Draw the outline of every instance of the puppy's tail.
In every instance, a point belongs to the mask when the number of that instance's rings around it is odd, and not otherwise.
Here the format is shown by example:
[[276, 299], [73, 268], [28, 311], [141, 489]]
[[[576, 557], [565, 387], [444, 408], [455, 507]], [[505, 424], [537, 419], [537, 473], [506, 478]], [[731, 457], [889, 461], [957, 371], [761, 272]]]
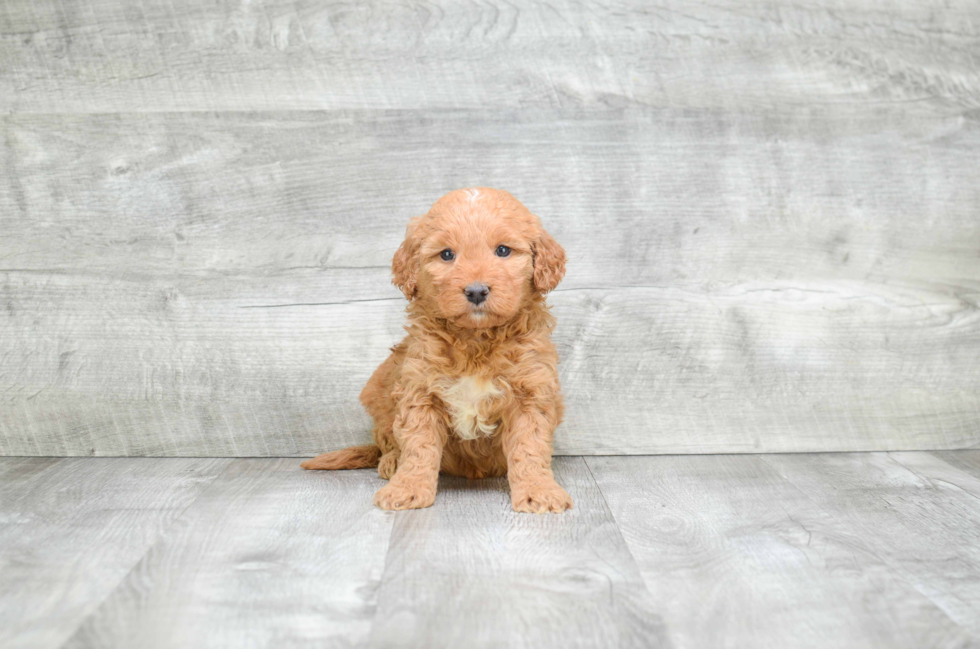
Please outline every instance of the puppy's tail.
[[377, 467], [382, 453], [377, 445], [373, 445], [357, 446], [322, 454], [316, 457], [302, 462], [300, 466], [305, 469], [312, 470], [341, 470]]

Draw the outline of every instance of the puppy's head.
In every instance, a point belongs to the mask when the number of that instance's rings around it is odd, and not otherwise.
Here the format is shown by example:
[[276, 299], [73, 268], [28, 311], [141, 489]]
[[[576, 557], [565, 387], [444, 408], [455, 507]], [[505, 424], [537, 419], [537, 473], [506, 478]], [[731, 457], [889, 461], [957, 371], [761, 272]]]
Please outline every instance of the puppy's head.
[[482, 328], [504, 324], [518, 313], [538, 295], [554, 289], [565, 274], [565, 252], [543, 228], [538, 218], [508, 192], [487, 188], [471, 188], [452, 192], [439, 199], [425, 215], [412, 219], [408, 226], [405, 239], [393, 258], [393, 282], [411, 300], [417, 300], [430, 313], [465, 328]]

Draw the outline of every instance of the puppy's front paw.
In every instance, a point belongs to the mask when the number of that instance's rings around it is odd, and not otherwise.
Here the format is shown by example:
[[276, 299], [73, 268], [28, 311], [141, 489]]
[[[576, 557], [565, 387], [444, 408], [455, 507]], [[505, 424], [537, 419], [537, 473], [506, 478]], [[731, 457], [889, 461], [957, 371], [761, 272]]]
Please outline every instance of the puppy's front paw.
[[434, 502], [436, 491], [434, 485], [414, 484], [404, 484], [400, 482], [392, 481], [376, 492], [374, 499], [374, 505], [386, 510], [400, 510], [425, 508], [431, 506]]
[[571, 499], [567, 492], [555, 482], [551, 481], [523, 485], [516, 489], [512, 487], [512, 504], [514, 511], [529, 513], [546, 513], [550, 512], [559, 513], [571, 508], [573, 504]]

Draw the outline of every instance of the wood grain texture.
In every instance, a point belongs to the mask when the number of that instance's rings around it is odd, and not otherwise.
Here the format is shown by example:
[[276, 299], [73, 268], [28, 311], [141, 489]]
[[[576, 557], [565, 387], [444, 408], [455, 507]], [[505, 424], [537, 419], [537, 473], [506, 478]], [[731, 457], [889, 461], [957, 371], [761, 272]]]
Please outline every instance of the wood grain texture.
[[811, 647], [966, 648], [980, 646], [976, 625], [980, 498], [975, 493], [978, 475], [958, 469], [976, 459], [977, 451], [929, 453], [556, 458], [556, 477], [575, 499], [575, 508], [562, 515], [514, 515], [504, 480], [469, 481], [443, 477], [436, 503], [426, 511], [382, 512], [370, 504], [380, 480], [373, 471], [302, 472], [291, 459], [0, 458], [0, 643], [4, 647], [60, 648], [123, 647], [485, 647], [770, 647], [796, 649]]
[[586, 459], [641, 571], [675, 647], [679, 649], [705, 647], [961, 647], [971, 645], [971, 636], [880, 558], [864, 534], [839, 521], [836, 509], [823, 509], [756, 456], [589, 457]]
[[831, 3], [817, 0], [777, 7], [736, 2], [646, 3], [359, 2], [350, 3], [41, 0], [0, 5], [0, 455], [300, 456], [364, 442], [370, 429], [355, 395], [401, 331], [402, 304], [386, 270], [408, 220], [449, 189], [482, 184], [507, 188], [537, 212], [570, 255], [569, 275], [553, 298], [569, 417], [555, 441], [558, 453], [680, 453], [968, 448], [980, 446], [980, 344], [980, 166], [980, 5], [970, 0]]
[[574, 499], [574, 508], [560, 515], [526, 515], [512, 512], [505, 478], [474, 481], [442, 476], [435, 504], [429, 509], [407, 512], [396, 517], [370, 639], [372, 647], [597, 647], [668, 647], [658, 612], [650, 606], [649, 595], [597, 486], [582, 458], [557, 458], [554, 464], [556, 479]]
[[278, 0], [252, 3], [148, 0], [135, 4], [108, 0], [5, 2], [0, 9], [0, 60], [5, 62], [0, 80], [0, 112], [218, 111], [370, 108], [375, 109], [619, 105], [757, 108], [853, 102], [896, 103], [925, 102], [976, 109], [980, 104], [980, 76], [976, 62], [980, 11], [972, 0], [861, 1], [844, 4], [813, 0], [781, 6], [725, 0], [721, 2], [607, 2], [423, 2], [376, 0], [354, 3], [309, 3]]
[[980, 498], [965, 490], [957, 483], [976, 484], [977, 478], [959, 470], [933, 456], [924, 454], [846, 454], [797, 457], [790, 455], [764, 456], [764, 460], [821, 507], [864, 539], [881, 558], [917, 590], [932, 600], [952, 619], [980, 642], [980, 522]]
[[974, 370], [980, 360], [980, 243], [980, 168], [971, 163], [980, 138], [976, 120], [957, 113], [910, 120], [903, 109], [843, 106], [778, 116], [649, 110], [400, 113], [50, 116], [5, 116], [3, 155], [13, 173], [0, 177], [0, 305], [1, 400], [0, 453], [66, 455], [307, 455], [367, 440], [369, 425], [355, 395], [401, 332], [403, 303], [389, 283], [388, 265], [407, 219], [448, 188], [482, 182], [510, 188], [541, 216], [571, 256], [568, 277], [553, 297], [569, 417], [557, 436], [558, 453], [732, 452], [958, 448], [980, 444], [980, 376]]
[[369, 633], [393, 518], [372, 505], [373, 492], [382, 484], [375, 471], [304, 472], [294, 460], [255, 459], [233, 461], [227, 469], [129, 573], [107, 600], [81, 625], [64, 647], [325, 647], [357, 645]]
[[[966, 450], [956, 452], [942, 451], [931, 453], [936, 457], [940, 459], [944, 462], [957, 468], [961, 471], [970, 475], [976, 478], [980, 478], [980, 451], [976, 450]], [[975, 495], [980, 496], [977, 491], [971, 491]], [[975, 484], [970, 481], [970, 485]]]
[[954, 110], [911, 116], [905, 108], [844, 105], [794, 110], [717, 111], [638, 108], [603, 110], [358, 111], [238, 114], [12, 115], [0, 117], [3, 130], [0, 224], [4, 227], [0, 261], [4, 270], [112, 273], [135, 279], [153, 275], [263, 276], [335, 269], [375, 273], [383, 282], [349, 286], [351, 298], [394, 296], [385, 290], [392, 252], [401, 241], [408, 218], [426, 211], [434, 200], [449, 190], [480, 183], [507, 188], [536, 212], [567, 249], [571, 261], [566, 285], [698, 285], [781, 279], [792, 282], [815, 279], [977, 281], [978, 172], [971, 156], [980, 143], [980, 120], [976, 114]]
[[938, 488], [957, 489], [980, 500], [980, 473], [977, 462], [980, 457], [980, 451], [961, 451], [962, 456], [958, 457], [954, 454], [944, 456], [940, 453], [894, 452], [888, 455], [927, 481], [942, 484], [930, 485]]
[[0, 460], [0, 645], [6, 648], [60, 647], [83, 621], [113, 590], [156, 540], [226, 466], [227, 459], [88, 459], [4, 458]]

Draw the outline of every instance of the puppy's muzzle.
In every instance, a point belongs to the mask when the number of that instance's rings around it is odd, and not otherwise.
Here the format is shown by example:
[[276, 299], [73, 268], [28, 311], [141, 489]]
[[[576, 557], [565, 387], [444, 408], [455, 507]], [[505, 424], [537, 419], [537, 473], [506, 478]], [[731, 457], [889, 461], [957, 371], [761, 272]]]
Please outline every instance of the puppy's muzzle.
[[475, 305], [479, 305], [485, 301], [491, 289], [486, 284], [478, 282], [474, 282], [467, 286], [463, 291], [468, 301]]

